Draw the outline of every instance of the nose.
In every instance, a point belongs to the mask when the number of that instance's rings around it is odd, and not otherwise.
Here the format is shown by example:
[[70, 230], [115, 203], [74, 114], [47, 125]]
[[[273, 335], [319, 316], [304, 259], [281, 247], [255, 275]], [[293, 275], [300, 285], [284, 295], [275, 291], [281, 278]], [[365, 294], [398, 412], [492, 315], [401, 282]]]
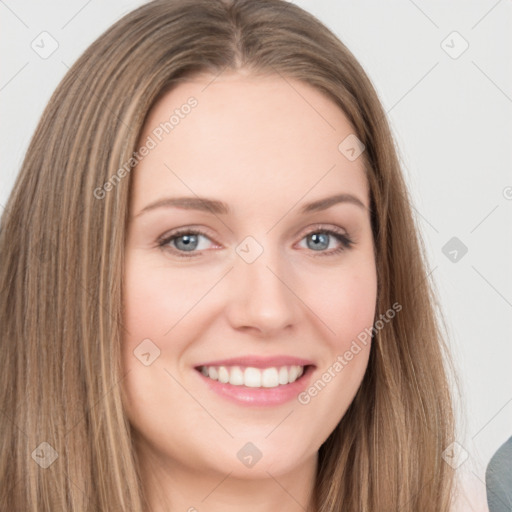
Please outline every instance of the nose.
[[228, 318], [233, 328], [252, 331], [261, 336], [268, 336], [277, 335], [280, 331], [291, 328], [296, 323], [300, 313], [300, 300], [294, 292], [294, 280], [283, 254], [279, 255], [277, 251], [266, 248], [256, 260], [250, 263], [237, 256], [234, 268], [230, 273], [229, 292], [229, 301], [226, 305]]

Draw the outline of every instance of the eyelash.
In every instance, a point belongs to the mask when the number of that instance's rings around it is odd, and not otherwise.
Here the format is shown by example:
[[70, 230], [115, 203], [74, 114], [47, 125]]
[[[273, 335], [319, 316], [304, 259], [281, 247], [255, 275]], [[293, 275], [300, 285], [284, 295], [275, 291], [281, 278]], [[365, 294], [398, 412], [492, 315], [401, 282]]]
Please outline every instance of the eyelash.
[[[346, 234], [333, 229], [325, 229], [320, 226], [315, 226], [315, 228], [305, 234], [301, 239], [302, 240], [310, 235], [319, 233], [331, 235], [341, 244], [338, 248], [327, 252], [322, 250], [313, 256], [316, 257], [335, 256], [346, 250], [351, 249], [354, 244], [353, 240]], [[174, 232], [158, 241], [158, 247], [164, 250], [168, 250], [179, 257], [186, 258], [193, 258], [201, 255], [201, 251], [192, 251], [188, 254], [184, 251], [180, 251], [168, 245], [173, 241], [184, 235], [201, 235], [209, 239], [210, 239], [209, 235], [203, 231], [196, 229], [184, 228]]]

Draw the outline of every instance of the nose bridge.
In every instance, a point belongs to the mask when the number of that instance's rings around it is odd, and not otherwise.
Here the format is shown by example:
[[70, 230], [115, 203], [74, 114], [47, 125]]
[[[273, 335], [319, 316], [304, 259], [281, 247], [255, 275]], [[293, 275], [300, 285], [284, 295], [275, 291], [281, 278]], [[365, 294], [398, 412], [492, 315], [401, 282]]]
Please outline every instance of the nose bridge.
[[288, 287], [287, 280], [292, 280], [288, 271], [286, 261], [277, 244], [271, 244], [271, 237], [265, 237], [265, 240], [259, 241], [252, 237], [248, 237], [236, 248], [237, 256], [232, 277], [233, 282], [232, 307], [231, 311], [235, 311], [232, 321], [240, 325], [255, 327], [263, 331], [282, 328], [294, 323], [297, 305], [295, 296]]

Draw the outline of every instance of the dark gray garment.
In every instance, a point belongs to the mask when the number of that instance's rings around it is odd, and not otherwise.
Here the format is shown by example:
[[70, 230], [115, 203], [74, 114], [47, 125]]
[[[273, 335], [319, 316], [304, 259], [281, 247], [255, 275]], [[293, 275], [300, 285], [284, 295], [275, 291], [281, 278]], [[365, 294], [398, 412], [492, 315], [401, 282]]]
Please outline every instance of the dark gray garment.
[[512, 512], [512, 437], [510, 437], [496, 452], [491, 459], [487, 467], [486, 474], [486, 481], [487, 499], [490, 512]]

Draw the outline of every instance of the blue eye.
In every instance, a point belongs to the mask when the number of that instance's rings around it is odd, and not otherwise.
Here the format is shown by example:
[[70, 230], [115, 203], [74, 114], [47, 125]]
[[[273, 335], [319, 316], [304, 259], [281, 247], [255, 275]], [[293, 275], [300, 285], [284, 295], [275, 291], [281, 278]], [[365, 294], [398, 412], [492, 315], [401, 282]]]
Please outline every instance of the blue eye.
[[314, 243], [311, 245], [307, 244], [309, 248], [315, 248], [315, 250], [319, 247], [325, 246], [322, 248], [327, 249], [329, 245], [329, 239], [330, 235], [325, 233], [314, 233], [310, 235], [308, 235], [307, 239], [312, 241]]
[[[352, 240], [347, 235], [331, 230], [327, 230], [317, 230], [311, 232], [304, 237], [307, 241], [307, 247], [315, 252], [320, 252], [319, 256], [330, 255], [341, 253], [340, 252], [350, 248], [353, 244]], [[325, 249], [329, 248], [330, 241], [333, 237], [341, 246], [325, 253]]]
[[[199, 236], [202, 235], [194, 234], [186, 234], [178, 237], [173, 240], [175, 244], [178, 249], [188, 251], [192, 251], [196, 249], [199, 243]], [[180, 238], [182, 247], [180, 247]]]
[[210, 239], [208, 236], [200, 231], [192, 230], [182, 230], [171, 235], [160, 242], [158, 246], [169, 249], [174, 253], [181, 257], [191, 257], [198, 256], [195, 254], [183, 254], [184, 252], [193, 253], [205, 249], [205, 247], [200, 247], [200, 238]]
[[[211, 240], [207, 234], [199, 230], [189, 229], [183, 229], [171, 234], [157, 243], [160, 248], [168, 250], [173, 254], [179, 257], [190, 258], [202, 255], [200, 251], [208, 248], [208, 243], [201, 243], [201, 239]], [[338, 232], [332, 229], [322, 229], [317, 227], [316, 229], [306, 234], [301, 240], [307, 240], [307, 248], [314, 252], [313, 256], [330, 256], [335, 255], [352, 247], [354, 243], [346, 233]], [[330, 245], [331, 239], [335, 239], [339, 245], [339, 247], [326, 251]]]

